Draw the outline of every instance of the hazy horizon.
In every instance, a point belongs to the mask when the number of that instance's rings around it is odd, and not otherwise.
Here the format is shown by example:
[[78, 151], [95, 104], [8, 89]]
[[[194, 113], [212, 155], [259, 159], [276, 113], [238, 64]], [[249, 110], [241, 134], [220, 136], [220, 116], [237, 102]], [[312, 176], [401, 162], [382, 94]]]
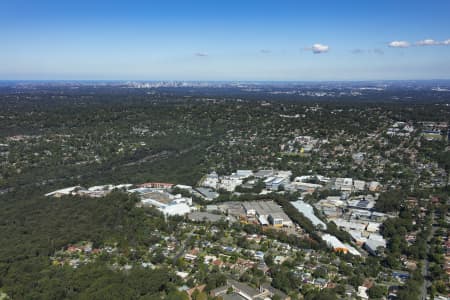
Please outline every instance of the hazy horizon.
[[417, 1], [391, 1], [363, 2], [326, 0], [319, 3], [302, 3], [298, 1], [246, 1], [242, 3], [234, 0], [223, 2], [199, 1], [188, 2], [180, 1], [162, 2], [136, 1], [131, 4], [120, 1], [86, 1], [66, 2], [50, 0], [32, 2], [20, 0], [0, 3], [0, 34], [3, 46], [0, 50], [0, 80], [157, 80], [192, 81], [350, 81], [450, 79], [450, 18], [446, 15], [450, 8], [450, 2], [441, 0], [431, 2]]

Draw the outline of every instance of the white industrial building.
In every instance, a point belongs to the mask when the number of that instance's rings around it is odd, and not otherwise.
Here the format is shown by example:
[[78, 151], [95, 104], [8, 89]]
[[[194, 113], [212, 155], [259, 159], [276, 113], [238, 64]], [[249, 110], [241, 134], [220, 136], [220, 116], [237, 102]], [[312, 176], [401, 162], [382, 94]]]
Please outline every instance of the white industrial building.
[[289, 227], [293, 225], [292, 221], [290, 219], [278, 204], [273, 201], [251, 201], [247, 202], [243, 202], [242, 205], [247, 216], [248, 217], [257, 219], [261, 225], [268, 225], [270, 224], [276, 227]]
[[289, 184], [289, 179], [285, 177], [273, 176], [274, 177], [270, 177], [265, 180], [264, 181], [265, 185], [267, 190], [277, 191], [281, 185], [282, 186]]
[[354, 230], [359, 231], [364, 231], [367, 225], [367, 221], [366, 223], [362, 222], [352, 222], [341, 219], [336, 219], [332, 221], [336, 224], [337, 227], [346, 231]]
[[223, 176], [222, 178], [221, 176], [218, 186], [219, 189], [223, 189], [230, 192], [234, 191], [236, 187], [242, 184], [243, 180], [236, 177], [230, 176]]
[[74, 195], [90, 197], [104, 197], [109, 193], [114, 190], [127, 190], [133, 185], [129, 184], [125, 184], [113, 185], [109, 184], [106, 185], [93, 186], [87, 189], [80, 186], [75, 186], [57, 190], [49, 193], [45, 194], [45, 196], [59, 197], [67, 195]]
[[379, 250], [385, 248], [385, 244], [383, 242], [375, 240], [369, 240], [369, 239], [365, 241], [364, 245], [364, 249], [368, 251], [371, 254], [375, 256], [380, 255]]
[[340, 251], [345, 253], [349, 253], [356, 256], [360, 256], [361, 254], [353, 247], [347, 244], [342, 243], [338, 238], [329, 234], [325, 234], [322, 236], [322, 240], [330, 247], [334, 250], [336, 251]]
[[45, 196], [60, 197], [66, 195], [72, 195], [76, 193], [77, 191], [81, 190], [85, 190], [83, 187], [79, 186], [72, 186], [74, 187], [70, 187], [61, 189], [45, 194]]
[[337, 178], [336, 177], [334, 186], [336, 190], [351, 192], [353, 188], [353, 179], [351, 178]]
[[316, 184], [304, 182], [295, 181], [290, 184], [297, 190], [306, 191], [308, 192], [312, 192], [317, 189], [322, 188], [323, 186], [319, 184]]
[[176, 203], [168, 205], [167, 205], [164, 207], [158, 209], [163, 212], [163, 214], [168, 216], [183, 215], [187, 214], [191, 212], [191, 208], [185, 203]]
[[315, 215], [313, 207], [307, 203], [303, 201], [299, 200], [300, 201], [291, 202], [292, 205], [301, 213], [308, 219], [312, 222], [313, 225], [317, 227], [318, 226], [322, 227], [322, 229], [326, 230], [327, 228], [326, 224]]
[[260, 179], [266, 178], [270, 177], [274, 175], [274, 170], [258, 170], [258, 171], [254, 173], [254, 177]]
[[364, 244], [364, 247], [370, 254], [375, 255], [380, 255], [379, 250], [382, 249], [386, 248], [387, 243], [385, 239], [380, 235], [375, 233], [371, 233], [367, 239]]
[[205, 188], [199, 187], [200, 188], [196, 188], [193, 192], [207, 201], [211, 201], [219, 197], [219, 193], [215, 192], [213, 189], [209, 188]]
[[155, 207], [159, 210], [165, 215], [169, 216], [180, 215], [185, 215], [193, 210], [192, 203], [192, 198], [183, 197], [179, 194], [173, 195], [167, 192], [163, 191], [145, 188], [146, 189], [140, 189], [138, 192], [141, 198], [141, 203], [144, 207], [149, 205]]
[[354, 180], [353, 184], [355, 192], [356, 191], [364, 191], [366, 187], [366, 182], [361, 180]]
[[237, 170], [235, 174], [241, 179], [243, 179], [253, 176], [253, 171], [251, 170]]
[[214, 171], [207, 175], [206, 176], [201, 185], [205, 187], [210, 187], [216, 190], [219, 182], [219, 178], [218, 174]]
[[381, 223], [371, 222], [369, 222], [367, 226], [366, 231], [372, 233], [378, 232], [380, 231]]

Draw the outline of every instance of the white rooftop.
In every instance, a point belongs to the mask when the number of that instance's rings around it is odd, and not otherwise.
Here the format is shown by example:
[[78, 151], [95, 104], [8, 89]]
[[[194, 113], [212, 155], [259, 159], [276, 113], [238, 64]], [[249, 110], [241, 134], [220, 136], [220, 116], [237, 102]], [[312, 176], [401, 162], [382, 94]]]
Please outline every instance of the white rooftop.
[[325, 229], [327, 228], [326, 224], [315, 215], [314, 212], [313, 207], [307, 203], [301, 200], [297, 200], [299, 201], [291, 202], [291, 203], [296, 209], [312, 222], [314, 226], [320, 225]]
[[61, 189], [45, 194], [45, 196], [51, 196], [57, 194], [63, 194], [68, 195], [74, 191], [78, 189], [84, 189], [80, 186], [72, 186], [74, 187], [70, 187]]

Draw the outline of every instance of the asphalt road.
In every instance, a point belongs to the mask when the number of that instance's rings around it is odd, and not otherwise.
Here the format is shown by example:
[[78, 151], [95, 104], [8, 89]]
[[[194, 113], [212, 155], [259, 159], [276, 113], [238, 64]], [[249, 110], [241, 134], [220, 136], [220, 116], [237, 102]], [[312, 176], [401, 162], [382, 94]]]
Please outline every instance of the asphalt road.
[[[424, 281], [421, 288], [421, 299], [423, 300], [427, 299], [427, 289], [431, 286], [432, 282], [428, 279], [430, 278], [429, 269], [430, 262], [428, 258], [428, 255], [430, 251], [430, 242], [432, 238], [435, 234], [437, 227], [432, 225], [431, 232], [429, 236], [427, 238], [427, 257], [423, 260], [422, 265], [422, 275], [424, 279]], [[435, 215], [434, 212], [433, 212], [431, 225], [432, 224], [434, 224]]]
[[[185, 252], [187, 247], [187, 242], [186, 244], [187, 238], [183, 243], [183, 244], [180, 249], [178, 253], [174, 256], [173, 260], [173, 264], [176, 264], [177, 260], [182, 256], [183, 256]], [[187, 234], [190, 238], [193, 234], [193, 231], [192, 231]]]

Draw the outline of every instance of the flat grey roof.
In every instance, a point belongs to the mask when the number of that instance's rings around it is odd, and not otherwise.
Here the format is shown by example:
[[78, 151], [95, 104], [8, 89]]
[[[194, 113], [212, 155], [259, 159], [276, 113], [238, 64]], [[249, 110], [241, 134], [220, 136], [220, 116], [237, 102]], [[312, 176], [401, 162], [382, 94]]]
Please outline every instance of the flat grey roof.
[[243, 297], [238, 294], [234, 293], [230, 294], [226, 294], [219, 296], [224, 300], [245, 300], [247, 299]]
[[260, 170], [254, 173], [255, 178], [256, 177], [266, 177], [271, 175], [275, 172], [272, 170]]
[[235, 290], [236, 289], [237, 289], [252, 297], [253, 297], [260, 294], [260, 292], [256, 289], [244, 283], [243, 283], [233, 280], [229, 279], [231, 280], [228, 280], [229, 284], [233, 286]]
[[199, 187], [195, 189], [199, 192], [199, 193], [208, 198], [209, 198], [213, 199], [218, 197], [219, 195], [219, 194], [211, 189], [207, 188], [206, 188]]
[[272, 200], [265, 201], [263, 200], [261, 201], [255, 201], [243, 202], [242, 205], [246, 211], [247, 210], [254, 209], [259, 216], [272, 216], [273, 218], [277, 218], [282, 219], [285, 221], [290, 221], [290, 219], [280, 206], [275, 202]]
[[273, 201], [271, 200], [269, 201], [253, 201], [243, 202], [242, 205], [246, 210], [253, 209], [260, 215], [267, 215], [279, 212], [284, 213], [281, 207]]
[[206, 212], [193, 212], [189, 214], [188, 213], [188, 218], [193, 221], [202, 221], [217, 222], [221, 220], [226, 218], [222, 215], [219, 215]]

